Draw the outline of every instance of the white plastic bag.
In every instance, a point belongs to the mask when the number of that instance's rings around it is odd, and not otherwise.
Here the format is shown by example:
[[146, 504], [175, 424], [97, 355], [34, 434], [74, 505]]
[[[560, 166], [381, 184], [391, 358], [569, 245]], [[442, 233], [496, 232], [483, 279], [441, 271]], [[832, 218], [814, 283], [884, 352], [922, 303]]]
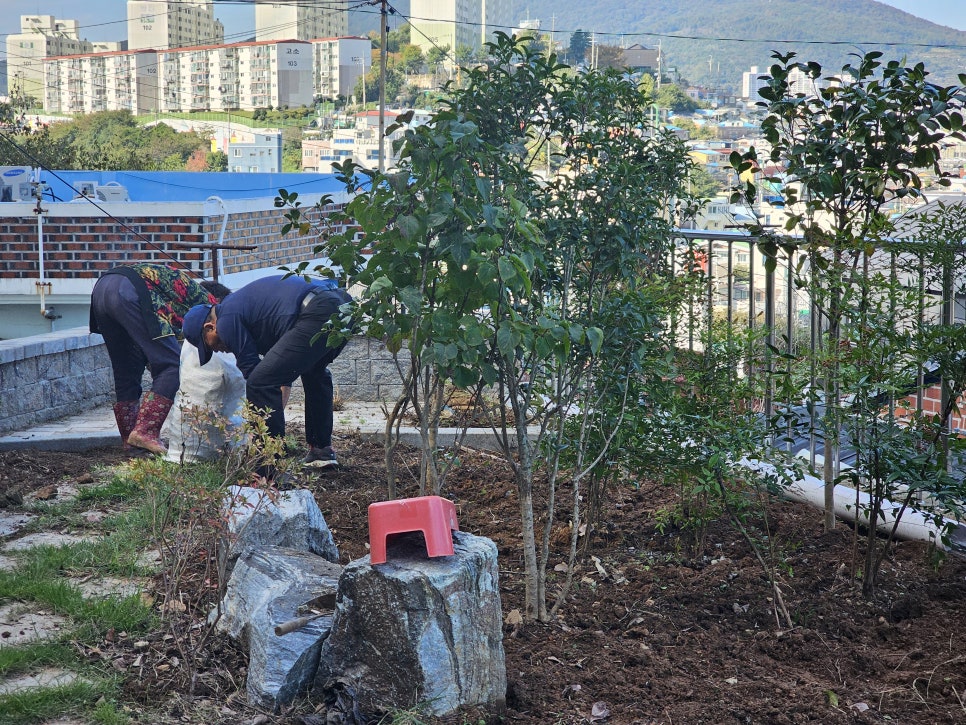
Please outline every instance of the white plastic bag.
[[226, 445], [239, 445], [241, 441], [246, 384], [243, 375], [236, 365], [234, 355], [215, 352], [205, 366], [200, 365], [197, 348], [185, 341], [182, 346], [180, 362], [180, 386], [162, 430], [162, 436], [169, 440], [166, 460], [180, 463], [214, 459], [221, 455]]

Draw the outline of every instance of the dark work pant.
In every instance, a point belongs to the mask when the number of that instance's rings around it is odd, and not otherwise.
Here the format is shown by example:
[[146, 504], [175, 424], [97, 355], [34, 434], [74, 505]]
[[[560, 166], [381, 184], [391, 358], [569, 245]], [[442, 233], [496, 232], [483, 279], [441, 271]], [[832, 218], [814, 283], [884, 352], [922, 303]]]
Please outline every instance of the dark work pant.
[[274, 436], [283, 436], [285, 432], [285, 421], [280, 387], [290, 385], [297, 377], [302, 379], [305, 397], [304, 401], [306, 442], [313, 447], [323, 448], [331, 445], [333, 422], [333, 382], [327, 367], [339, 354], [344, 346], [329, 349], [324, 335], [311, 342], [338, 308], [351, 298], [343, 289], [322, 290], [303, 308], [294, 325], [272, 347], [247, 378], [247, 398], [255, 407], [272, 409], [268, 419], [268, 432]]
[[117, 401], [139, 400], [142, 392], [141, 382], [146, 368], [151, 372], [152, 390], [158, 395], [173, 400], [179, 386], [180, 345], [174, 335], [153, 339], [143, 319], [137, 292], [131, 282], [121, 274], [108, 274], [99, 279], [92, 292], [92, 309], [101, 334], [104, 338], [111, 363]]

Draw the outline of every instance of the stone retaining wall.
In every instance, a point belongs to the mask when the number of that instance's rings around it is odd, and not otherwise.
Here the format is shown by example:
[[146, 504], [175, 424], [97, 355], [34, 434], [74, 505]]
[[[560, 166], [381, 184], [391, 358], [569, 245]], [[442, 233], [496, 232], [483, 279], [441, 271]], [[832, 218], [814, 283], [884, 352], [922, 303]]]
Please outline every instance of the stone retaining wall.
[[[110, 362], [101, 335], [91, 334], [86, 327], [0, 342], [0, 435], [25, 429], [113, 403], [114, 395]], [[398, 396], [401, 388], [400, 379], [390, 355], [382, 344], [364, 337], [352, 339], [340, 356], [330, 367], [338, 395], [347, 400], [388, 401]]]
[[113, 383], [109, 358], [101, 336], [90, 334], [85, 327], [10, 340], [0, 341], [0, 434], [22, 430], [113, 402]]

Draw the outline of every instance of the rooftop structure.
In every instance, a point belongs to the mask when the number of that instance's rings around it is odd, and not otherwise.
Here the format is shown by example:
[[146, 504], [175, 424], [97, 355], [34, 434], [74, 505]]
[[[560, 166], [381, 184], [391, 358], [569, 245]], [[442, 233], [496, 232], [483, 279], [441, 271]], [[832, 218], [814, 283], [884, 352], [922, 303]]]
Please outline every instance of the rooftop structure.
[[307, 3], [302, 0], [255, 0], [255, 12], [256, 40], [261, 41], [295, 39], [307, 41], [312, 39], [342, 36], [348, 33], [347, 3]]
[[224, 25], [215, 18], [212, 0], [181, 0], [175, 3], [161, 1], [139, 0], [127, 0], [127, 23], [128, 47], [133, 50], [152, 48], [163, 49], [203, 45], [219, 44], [224, 42]]
[[59, 19], [49, 15], [21, 15], [21, 32], [9, 35], [6, 41], [7, 75], [9, 92], [13, 95], [27, 96], [41, 100], [44, 96], [44, 57], [92, 52], [94, 47], [91, 42], [80, 38], [78, 21], [71, 19]]

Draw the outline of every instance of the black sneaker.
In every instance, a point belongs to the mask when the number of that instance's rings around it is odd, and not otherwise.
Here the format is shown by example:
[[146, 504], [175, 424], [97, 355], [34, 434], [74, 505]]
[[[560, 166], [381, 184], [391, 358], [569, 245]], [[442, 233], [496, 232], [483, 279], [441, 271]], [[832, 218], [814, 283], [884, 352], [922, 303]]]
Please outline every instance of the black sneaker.
[[304, 457], [302, 462], [304, 466], [319, 469], [337, 469], [340, 467], [334, 451], [331, 447], [319, 448], [311, 447], [307, 455]]

